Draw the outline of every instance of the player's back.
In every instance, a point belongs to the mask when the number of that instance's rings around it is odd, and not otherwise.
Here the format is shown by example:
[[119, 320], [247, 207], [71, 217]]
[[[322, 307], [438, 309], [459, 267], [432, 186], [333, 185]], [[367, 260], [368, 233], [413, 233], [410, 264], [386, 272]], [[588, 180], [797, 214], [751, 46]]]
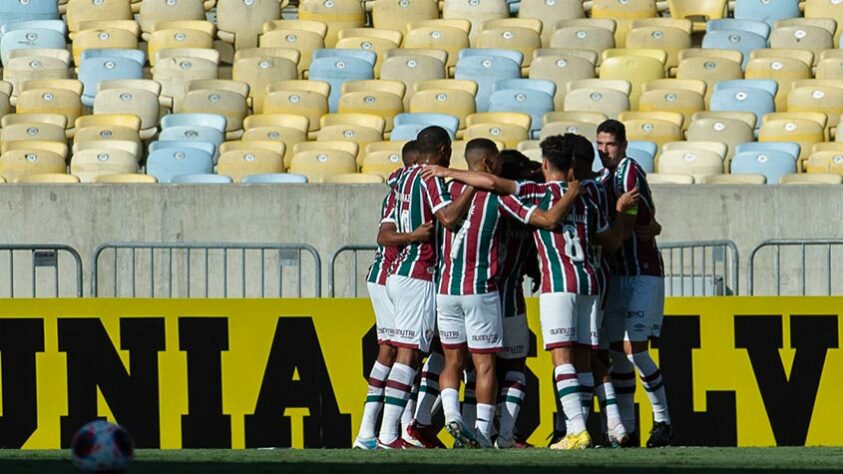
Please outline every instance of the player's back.
[[[389, 268], [399, 255], [400, 247], [394, 246], [390, 246], [378, 245], [373, 261], [369, 268], [366, 281], [385, 286]], [[380, 225], [389, 222], [395, 223], [393, 217], [396, 200], [394, 191], [390, 189], [382, 203]]]

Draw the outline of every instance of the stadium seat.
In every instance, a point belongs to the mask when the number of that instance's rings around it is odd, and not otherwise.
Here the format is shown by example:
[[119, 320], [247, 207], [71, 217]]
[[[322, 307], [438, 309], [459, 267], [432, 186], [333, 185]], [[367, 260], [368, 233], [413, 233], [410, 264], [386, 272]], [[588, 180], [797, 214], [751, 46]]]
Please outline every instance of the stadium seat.
[[599, 18], [612, 19], [617, 22], [617, 28], [615, 33], [616, 45], [619, 49], [625, 47], [625, 39], [631, 23], [634, 20], [648, 18], [654, 18], [658, 16], [658, 9], [656, 0], [627, 0], [623, 1], [613, 0], [593, 0], [592, 5], [591, 14], [592, 18]]
[[550, 48], [569, 49], [581, 49], [594, 51], [601, 59], [603, 50], [615, 48], [617, 44], [615, 31], [616, 25], [613, 20], [605, 19], [579, 19], [577, 20], [561, 20], [557, 25], [551, 36], [550, 43]]
[[[16, 111], [21, 114], [32, 114], [53, 113], [66, 116], [69, 128], [76, 119], [83, 114], [81, 98], [83, 84], [76, 80], [62, 79], [60, 80], [29, 80], [19, 84], [20, 93], [17, 98]], [[68, 136], [72, 137], [73, 130], [69, 129]]]
[[469, 20], [459, 19], [444, 20], [438, 19], [432, 20], [414, 21], [408, 25], [408, 31], [404, 38], [403, 47], [407, 49], [436, 49], [446, 51], [448, 55], [446, 66], [450, 77], [456, 64], [460, 50], [470, 47], [468, 32], [471, 26]]
[[83, 29], [73, 34], [71, 48], [74, 64], [80, 66], [83, 52], [89, 49], [111, 49], [134, 50], [138, 48], [138, 36], [140, 32], [139, 25], [133, 21], [126, 20], [122, 21], [86, 21], [81, 24]]
[[475, 98], [476, 102], [476, 111], [485, 112], [489, 110], [489, 99], [494, 89], [494, 85], [497, 81], [507, 79], [517, 79], [521, 77], [521, 53], [517, 51], [474, 49], [466, 49], [461, 51], [456, 67], [455, 78], [459, 80], [472, 80], [478, 83], [478, 91]]
[[[222, 41], [233, 45], [235, 50], [258, 46], [258, 37], [262, 30], [262, 26], [266, 23], [281, 18], [280, 0], [253, 0], [249, 1], [237, 0], [217, 0], [216, 9], [218, 36]], [[302, 15], [300, 9], [300, 15], [302, 19], [309, 19]]]
[[564, 54], [535, 56], [531, 64], [529, 75], [530, 79], [546, 80], [553, 81], [556, 85], [556, 92], [554, 96], [554, 110], [563, 110], [565, 97], [568, 83], [575, 80], [590, 79], [595, 77], [594, 64], [579, 56]]
[[157, 82], [149, 80], [135, 80], [127, 81], [119, 80], [117, 81], [100, 81], [97, 86], [98, 91], [94, 101], [93, 108], [94, 114], [120, 114], [131, 113], [138, 116], [141, 120], [140, 139], [149, 139], [157, 133], [161, 101], [160, 95], [161, 87]]
[[568, 82], [568, 92], [565, 97], [564, 112], [597, 112], [604, 113], [610, 118], [616, 118], [621, 112], [630, 110], [629, 95], [631, 88], [629, 81], [598, 79], [588, 79]]
[[69, 0], [67, 3], [66, 14], [66, 21], [71, 35], [81, 30], [81, 23], [88, 21], [109, 21], [132, 20], [133, 14], [129, 0], [101, 0], [97, 1], [85, 0]]
[[187, 49], [214, 49], [214, 36], [216, 29], [214, 24], [206, 21], [168, 21], [154, 24], [147, 44], [151, 67], [155, 66], [156, 54], [159, 50], [176, 48]]
[[1, 128], [0, 133], [0, 153], [11, 143], [18, 141], [49, 141], [67, 144], [66, 130], [67, 117], [55, 114], [7, 114], [0, 119]]
[[378, 0], [373, 3], [371, 14], [372, 22], [375, 28], [391, 29], [406, 35], [411, 29], [411, 23], [432, 20], [439, 18], [439, 11], [437, 2], [430, 0]]
[[787, 97], [794, 81], [812, 78], [810, 59], [806, 63], [799, 59], [784, 57], [756, 57], [756, 53], [761, 50], [754, 51], [746, 69], [745, 75], [746, 79], [764, 79], [775, 80], [778, 84], [778, 91], [775, 97], [776, 111], [784, 111], [787, 107]]
[[244, 132], [241, 140], [245, 142], [254, 141], [281, 141], [286, 145], [285, 164], [289, 168], [289, 161], [292, 156], [292, 150], [295, 144], [308, 141], [308, 118], [299, 115], [277, 114], [260, 114], [246, 117], [243, 122]]
[[[454, 169], [468, 170], [468, 166], [465, 157], [465, 150], [469, 139], [453, 141], [451, 145], [452, 152], [451, 154], [449, 166]], [[503, 141], [497, 139], [492, 139], [499, 151], [507, 148], [506, 145]]]
[[[476, 112], [476, 103], [474, 94], [454, 86], [450, 86], [444, 81], [424, 81], [415, 85], [417, 90], [412, 96], [409, 109], [410, 113], [422, 113], [447, 114], [458, 118], [459, 122], [457, 129], [465, 129], [465, 117]], [[468, 81], [452, 81], [457, 82], [468, 82], [473, 85], [476, 94], [476, 83]], [[442, 87], [435, 87], [441, 83]]]
[[225, 117], [226, 125], [224, 132], [229, 139], [238, 138], [242, 135], [242, 121], [248, 113], [247, 99], [249, 92], [249, 85], [243, 82], [228, 80], [193, 80], [186, 83], [186, 93], [181, 103], [173, 109], [175, 113], [182, 114], [212, 114]]
[[734, 7], [734, 18], [739, 19], [745, 19], [765, 22], [772, 26], [773, 23], [778, 20], [799, 17], [800, 13], [799, 6], [800, 0], [736, 0]]
[[[658, 146], [654, 142], [632, 141], [628, 143], [627, 152], [627, 156], [635, 160], [648, 174], [655, 172], [655, 156], [658, 150]], [[596, 162], [594, 166], [598, 166]]]
[[677, 184], [681, 185], [688, 184], [694, 184], [695, 180], [693, 175], [687, 174], [678, 174], [656, 173], [652, 173], [647, 175], [648, 184]]
[[[317, 135], [317, 141], [349, 141], [357, 144], [359, 152], [363, 150], [367, 144], [374, 142], [381, 142], [384, 138], [385, 120], [381, 117], [365, 114], [342, 113], [324, 115], [321, 119], [321, 127]], [[357, 156], [358, 160], [362, 160], [362, 154]]]
[[308, 182], [307, 176], [290, 173], [267, 173], [265, 174], [251, 174], [244, 177], [242, 182], [248, 184], [303, 184]]
[[74, 124], [75, 131], [74, 142], [89, 141], [99, 141], [122, 140], [131, 141], [136, 143], [140, 143], [139, 131], [141, 125], [141, 121], [139, 117], [133, 114], [101, 114], [97, 115], [84, 115], [77, 118]]
[[606, 115], [600, 112], [549, 112], [543, 116], [543, 124], [540, 134], [539, 139], [544, 139], [549, 136], [568, 133], [572, 133], [584, 136], [592, 142], [596, 140], [597, 126], [608, 118]]
[[452, 139], [455, 139], [457, 131], [460, 125], [460, 119], [456, 116], [439, 113], [405, 113], [395, 116], [395, 127], [391, 135], [390, 141], [407, 141], [415, 139], [419, 131], [430, 126], [440, 126], [446, 129], [449, 133]]
[[217, 79], [220, 54], [217, 50], [203, 49], [165, 49], [156, 53], [157, 57], [156, 65], [151, 69], [152, 79], [161, 84], [163, 96], [172, 98], [173, 107], [178, 107], [185, 94], [186, 85], [190, 80]]
[[110, 174], [137, 173], [139, 168], [137, 158], [130, 153], [122, 150], [106, 149], [90, 149], [74, 154], [70, 163], [70, 173], [78, 177], [82, 183], [91, 182], [94, 177]]
[[702, 80], [706, 82], [706, 103], [708, 104], [716, 81], [742, 79], [744, 76], [741, 64], [743, 55], [738, 51], [727, 50], [687, 49], [680, 52], [679, 57], [680, 62], [676, 72], [676, 79]]
[[221, 153], [218, 162], [217, 173], [223, 175], [228, 176], [235, 182], [242, 182], [244, 177], [253, 174], [283, 173], [285, 169], [283, 161], [283, 153], [277, 153], [272, 151], [259, 149], [254, 149], [250, 150], [232, 150]]
[[683, 140], [682, 129], [683, 116], [681, 114], [672, 112], [623, 112], [618, 115], [618, 120], [624, 123], [627, 129], [627, 136], [628, 140], [650, 141], [660, 146], [668, 142]]
[[831, 50], [821, 53], [821, 57], [816, 67], [815, 75], [816, 79], [826, 80], [829, 79], [843, 79], [843, 57], [836, 57], [825, 54], [831, 51], [841, 51], [839, 50]]
[[639, 100], [639, 111], [645, 112], [650, 111], [664, 111], [681, 113], [684, 118], [683, 124], [685, 128], [689, 125], [692, 115], [696, 112], [705, 110], [705, 98], [706, 86], [705, 82], [697, 80], [669, 79], [661, 79], [644, 84], [642, 96]]
[[725, 49], [738, 51], [742, 54], [743, 60], [740, 66], [745, 69], [748, 62], [750, 53], [755, 49], [767, 47], [767, 38], [748, 31], [724, 30], [716, 30], [705, 33], [702, 43], [702, 47], [710, 49]]
[[52, 141], [26, 140], [22, 140], [16, 141], [3, 142], [0, 146], [0, 154], [15, 150], [44, 151], [56, 154], [66, 160], [69, 155], [69, 150], [66, 142]]
[[190, 175], [180, 175], [173, 177], [172, 182], [174, 184], [199, 184], [203, 185], [208, 184], [228, 184], [233, 182], [231, 178], [225, 175], [211, 174], [192, 174]]
[[201, 151], [212, 156], [216, 153], [217, 147], [214, 143], [198, 141], [169, 140], [171, 141], [154, 141], [149, 143], [148, 150], [151, 153], [161, 150], [170, 148], [181, 149], [187, 148], [200, 150]]
[[509, 17], [509, 9], [506, 0], [476, 0], [472, 1], [458, 0], [444, 0], [442, 11], [442, 18], [449, 19], [461, 18], [471, 20], [471, 30], [469, 34], [471, 44], [475, 46], [475, 40], [481, 28], [480, 27], [485, 21], [495, 19]]
[[486, 138], [504, 143], [505, 148], [515, 148], [518, 142], [529, 139], [529, 132], [531, 128], [531, 120], [529, 114], [514, 112], [486, 112], [469, 115], [466, 121], [467, 127], [463, 136], [464, 141], [469, 141], [474, 138]]
[[834, 174], [843, 175], [843, 154], [839, 151], [824, 151], [812, 153], [805, 161], [804, 165], [807, 173]]
[[668, 70], [678, 65], [678, 52], [692, 47], [692, 24], [690, 20], [667, 18], [652, 18], [632, 21], [631, 28], [627, 34], [624, 48], [635, 49], [656, 49], [665, 51], [667, 55], [665, 66]]
[[143, 76], [143, 69], [146, 59], [144, 53], [138, 50], [110, 49], [87, 49], [82, 53], [81, 62], [77, 73], [78, 79], [83, 83], [82, 104], [87, 107], [93, 107], [98, 90], [98, 84], [103, 81], [132, 80], [140, 80]]
[[800, 146], [800, 162], [809, 156], [812, 144], [824, 141], [826, 136], [825, 129], [827, 122], [826, 114], [808, 112], [802, 113], [774, 113], [766, 114], [763, 118], [762, 124], [758, 132], [758, 142], [797, 142]]
[[309, 75], [310, 80], [318, 80], [326, 82], [331, 86], [328, 98], [329, 111], [337, 112], [343, 82], [357, 80], [374, 79], [374, 65], [378, 56], [373, 52], [362, 50], [330, 49], [314, 50], [314, 56], [310, 66]]
[[801, 49], [811, 51], [815, 56], [815, 66], [821, 51], [833, 48], [833, 30], [829, 30], [820, 26], [793, 24], [795, 19], [790, 20], [780, 20], [776, 22], [769, 39], [769, 47], [776, 49]]
[[111, 139], [107, 140], [90, 140], [76, 141], [72, 148], [72, 154], [76, 154], [88, 150], [116, 150], [126, 152], [134, 156], [136, 160], [140, 161], [145, 157], [142, 153], [142, 147], [140, 142], [129, 140], [116, 140]]
[[843, 176], [834, 174], [792, 174], [781, 177], [780, 184], [787, 185], [822, 185], [829, 184], [838, 185], [843, 183]]
[[687, 141], [709, 141], [725, 143], [728, 147], [727, 160], [735, 153], [735, 148], [740, 144], [755, 141], [754, 131], [755, 121], [755, 115], [749, 112], [733, 113], [699, 112], [692, 115], [692, 121], [687, 130]]
[[733, 174], [711, 175], [703, 176], [697, 184], [710, 184], [733, 185], [761, 185], [767, 183], [766, 177], [761, 174], [742, 173], [740, 174]]
[[161, 132], [159, 135], [159, 141], [177, 140], [207, 142], [211, 143], [218, 147], [224, 140], [225, 136], [225, 117], [218, 115], [199, 113], [191, 113], [187, 114], [172, 114], [164, 116], [161, 120]]
[[785, 175], [797, 172], [797, 160], [791, 155], [784, 152], [773, 150], [764, 150], [764, 151], [736, 153], [732, 158], [731, 163], [731, 173], [736, 174], [760, 174], [765, 176], [767, 184], [778, 184], [781, 177]]
[[379, 184], [384, 182], [384, 178], [380, 175], [376, 174], [350, 173], [343, 174], [339, 174], [327, 176], [324, 180], [325, 183], [340, 184]]
[[[719, 156], [724, 161], [728, 152], [728, 145], [721, 142], [699, 141], [676, 141], [674, 142], [669, 142], [662, 145], [662, 151], [696, 151], [701, 150], [714, 153]], [[644, 142], [648, 144], [653, 142]]]
[[138, 19], [142, 32], [148, 34], [152, 32], [154, 25], [161, 22], [182, 21], [201, 21], [206, 19], [205, 9], [203, 0], [142, 0], [138, 8]]
[[694, 31], [704, 31], [706, 21], [719, 19], [724, 17], [727, 11], [727, 0], [667, 0], [668, 8], [673, 18], [694, 19]]
[[297, 66], [300, 78], [309, 68], [314, 51], [325, 47], [324, 39], [327, 32], [327, 26], [324, 22], [297, 20], [276, 20], [264, 24], [259, 41], [260, 48], [279, 48], [294, 49], [300, 52], [300, 59]]
[[481, 24], [476, 40], [476, 47], [483, 49], [500, 49], [515, 50], [523, 53], [521, 65], [524, 69], [529, 67], [534, 51], [542, 47], [540, 35], [542, 24], [540, 20], [530, 19], [509, 18], [505, 19], [489, 20]]
[[350, 173], [356, 172], [357, 166], [355, 155], [346, 151], [342, 151], [334, 149], [310, 149], [312, 150], [295, 151], [291, 161], [290, 172], [307, 176], [308, 182], [317, 183], [324, 182], [325, 178], [332, 175]]
[[403, 83], [396, 81], [371, 80], [345, 82], [342, 87], [342, 94], [338, 108], [338, 113], [359, 113], [379, 116], [385, 120], [386, 124], [385, 132], [392, 131], [394, 116], [404, 111], [403, 102], [405, 87]]
[[586, 14], [581, 0], [521, 0], [518, 12], [518, 18], [529, 18], [541, 20], [543, 25], [541, 33], [541, 40], [543, 47], [549, 47], [552, 35], [555, 29], [555, 25], [562, 20], [581, 18], [585, 18]]
[[67, 34], [66, 24], [60, 20], [34, 20], [3, 24], [0, 28], [0, 60], [6, 65], [8, 58], [8, 51], [15, 49], [62, 49], [66, 48], [65, 38]]
[[493, 86], [493, 92], [490, 96], [488, 111], [493, 112], [517, 112], [526, 113], [531, 116], [531, 123], [530, 134], [537, 137], [542, 126], [542, 119], [545, 114], [554, 110], [553, 98], [556, 90], [556, 84], [550, 81], [531, 79], [510, 79], [496, 82]]
[[20, 176], [14, 180], [14, 183], [21, 184], [74, 184], [80, 182], [79, 178], [73, 175], [62, 173], [39, 173], [37, 174], [32, 174]]
[[694, 177], [695, 182], [701, 181], [704, 176], [719, 174], [723, 174], [723, 163], [722, 158], [715, 153], [703, 150], [676, 150], [672, 151], [665, 151], [660, 155], [657, 170], [660, 173], [671, 174], [679, 174], [690, 175]]
[[376, 60], [374, 66], [374, 76], [376, 79], [380, 77], [380, 70], [387, 51], [395, 49], [400, 46], [402, 39], [402, 34], [394, 30], [367, 28], [347, 28], [339, 32], [336, 48], [343, 49], [358, 49], [375, 52], [376, 56]]
[[[366, 149], [363, 156], [361, 172], [368, 174], [377, 174], [381, 176], [385, 179], [395, 170], [403, 167], [401, 152], [405, 142], [391, 141], [390, 142], [374, 143], [367, 145]], [[383, 147], [382, 143], [389, 144]]]
[[328, 29], [325, 39], [325, 47], [330, 48], [336, 47], [339, 32], [347, 28], [364, 27], [366, 18], [366, 13], [361, 1], [357, 0], [333, 0], [329, 1], [319, 0], [303, 0], [299, 3], [298, 10], [299, 18], [303, 20], [321, 21], [328, 25]]
[[807, 79], [794, 81], [790, 92], [787, 97], [786, 112], [813, 112], [824, 113], [828, 116], [827, 129], [835, 129], [840, 121], [840, 117], [843, 112], [843, 84], [836, 80], [821, 80]]
[[715, 83], [709, 109], [715, 112], [719, 111], [752, 112], [756, 114], [756, 125], [760, 128], [761, 117], [767, 113], [775, 112], [775, 96], [779, 85], [774, 80], [754, 79], [722, 81]]
[[320, 118], [329, 112], [328, 103], [328, 96], [331, 86], [327, 82], [312, 80], [294, 80], [292, 81], [280, 81], [270, 84], [267, 89], [267, 93], [264, 100], [263, 114], [284, 114], [299, 115], [306, 118], [308, 122], [308, 131], [315, 132], [320, 128]]
[[231, 79], [249, 84], [249, 94], [250, 104], [256, 113], [262, 113], [262, 109], [267, 87], [274, 82], [286, 80], [295, 80], [299, 78], [297, 64], [300, 60], [300, 53], [293, 49], [263, 47], [265, 48], [248, 48], [239, 50], [235, 52]]
[[67, 173], [67, 168], [64, 157], [46, 150], [24, 149], [3, 152], [0, 156], [0, 175], [8, 182], [14, 182], [17, 178], [28, 175], [47, 173]]
[[771, 29], [771, 25], [762, 21], [758, 21], [749, 19], [743, 19], [725, 18], [723, 19], [713, 20], [706, 22], [706, 32], [721, 31], [729, 31], [748, 32], [768, 39]]
[[284, 156], [286, 153], [286, 146], [283, 141], [263, 140], [254, 140], [248, 141], [236, 140], [222, 143], [219, 148], [219, 151], [221, 155], [231, 151], [242, 151], [247, 152], [259, 150], [269, 151]]
[[19, 84], [25, 81], [33, 79], [68, 79], [70, 75], [69, 65], [71, 56], [69, 51], [56, 49], [29, 49], [23, 50], [9, 50], [7, 63], [3, 69], [3, 80], [13, 84], [12, 96], [16, 98], [19, 94]]
[[[600, 68], [599, 78], [603, 79], [628, 80], [632, 86], [629, 98], [631, 110], [638, 110], [638, 101], [642, 93], [643, 84], [665, 77], [665, 67], [666, 53], [659, 50], [645, 50], [605, 50]], [[648, 56], [652, 53], [660, 53], [660, 60]]]
[[124, 174], [114, 174], [95, 176], [92, 181], [93, 183], [114, 184], [153, 184], [158, 182], [154, 176], [135, 173], [126, 173]]
[[[404, 82], [406, 92], [414, 90], [415, 84], [428, 80], [444, 79], [448, 77], [446, 66], [447, 52], [440, 50], [426, 50], [418, 49], [410, 50], [399, 49], [388, 52], [381, 70], [381, 79]], [[405, 111], [409, 108], [411, 94], [405, 93], [404, 102]]]
[[55, 0], [30, 0], [26, 2], [14, 1], [3, 2], [0, 6], [0, 27], [12, 23], [39, 20], [53, 20], [60, 19], [58, 7], [58, 2]]
[[174, 147], [159, 149], [150, 153], [146, 162], [146, 173], [155, 177], [159, 183], [170, 183], [174, 176], [185, 174], [200, 174], [213, 172], [213, 162], [212, 153], [190, 147]]
[[840, 44], [840, 25], [843, 24], [843, 11], [840, 4], [835, 0], [804, 0], [804, 18], [812, 18], [833, 19], [838, 26], [838, 30], [834, 35], [834, 45]]

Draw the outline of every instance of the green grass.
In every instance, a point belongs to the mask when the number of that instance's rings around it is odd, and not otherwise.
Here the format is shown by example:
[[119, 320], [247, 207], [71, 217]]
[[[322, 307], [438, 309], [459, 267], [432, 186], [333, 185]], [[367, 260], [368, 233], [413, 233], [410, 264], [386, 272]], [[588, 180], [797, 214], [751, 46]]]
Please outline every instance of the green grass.
[[[843, 448], [670, 448], [657, 450], [590, 450], [578, 452], [554, 452], [544, 449], [499, 451], [489, 450], [429, 450], [364, 452], [347, 450], [185, 450], [177, 451], [139, 450], [130, 473], [199, 473], [206, 474], [229, 473], [333, 473], [398, 474], [413, 473], [436, 474], [463, 472], [469, 473], [542, 474], [546, 473], [565, 474], [616, 473], [699, 473], [826, 472], [843, 470]], [[68, 451], [34, 451], [0, 450], [0, 474], [25, 473], [54, 474], [76, 472], [70, 463]]]

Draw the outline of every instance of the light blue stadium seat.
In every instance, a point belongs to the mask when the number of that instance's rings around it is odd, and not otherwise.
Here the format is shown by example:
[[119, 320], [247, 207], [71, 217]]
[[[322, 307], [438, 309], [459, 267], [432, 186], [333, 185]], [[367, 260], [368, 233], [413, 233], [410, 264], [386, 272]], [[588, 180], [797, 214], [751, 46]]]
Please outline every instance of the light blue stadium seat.
[[743, 55], [743, 59], [742, 68], [745, 68], [749, 60], [751, 52], [756, 49], [767, 48], [767, 38], [747, 31], [731, 30], [715, 31], [707, 32], [703, 38], [702, 47], [712, 49], [727, 49], [740, 51]]
[[219, 156], [218, 148], [225, 138], [225, 117], [213, 114], [191, 113], [165, 115], [161, 120], [161, 131], [159, 135], [159, 141], [180, 140], [212, 143], [215, 147], [214, 162]]
[[493, 87], [493, 91], [489, 99], [489, 112], [520, 112], [529, 114], [531, 118], [531, 138], [537, 138], [543, 125], [543, 114], [554, 111], [554, 103], [553, 99], [556, 92], [556, 84], [552, 81], [533, 79], [508, 79], [496, 82]]
[[33, 20], [6, 24], [0, 27], [0, 60], [5, 66], [8, 56], [8, 51], [18, 49], [65, 49], [67, 30], [66, 24], [60, 20]]
[[517, 79], [521, 77], [521, 62], [524, 56], [519, 51], [511, 50], [469, 48], [460, 51], [455, 72], [455, 79], [472, 80], [478, 84], [478, 91], [476, 97], [476, 112], [485, 112], [489, 110], [489, 99], [494, 89], [494, 84], [500, 80], [511, 79]]
[[290, 173], [268, 173], [266, 174], [261, 174], [249, 175], [243, 178], [243, 183], [252, 184], [299, 184], [308, 182], [307, 177], [303, 175]]
[[181, 175], [212, 174], [213, 170], [213, 163], [212, 154], [192, 147], [173, 148], [159, 149], [149, 154], [146, 165], [146, 174], [155, 176], [160, 184], [172, 182], [173, 177]]
[[731, 174], [761, 174], [765, 176], [767, 180], [767, 184], [779, 184], [779, 180], [783, 175], [792, 174], [797, 172], [797, 160], [791, 155], [783, 151], [771, 150], [760, 150], [756, 151], [744, 152], [735, 154], [732, 158], [731, 165]]
[[727, 18], [725, 19], [709, 20], [706, 24], [706, 32], [721, 31], [744, 31], [756, 34], [768, 39], [771, 29], [771, 25], [762, 21], [757, 21], [749, 19], [741, 19]]
[[637, 149], [646, 152], [652, 156], [656, 155], [658, 149], [658, 145], [654, 142], [646, 141], [633, 140], [628, 142], [627, 146], [627, 150], [632, 149]]
[[640, 149], [628, 148], [626, 155], [630, 158], [637, 162], [646, 172], [650, 173], [654, 173], [654, 155]]
[[155, 141], [150, 143], [148, 147], [149, 154], [159, 150], [173, 148], [182, 148], [187, 147], [197, 149], [213, 156], [216, 150], [216, 145], [210, 142], [175, 140], [171, 140], [167, 141]]
[[[395, 127], [394, 127], [390, 135], [390, 141], [406, 141], [415, 140], [420, 132], [424, 129], [430, 126], [430, 124], [414, 123], [410, 123]], [[452, 130], [446, 128], [447, 132], [453, 141], [456, 137]]]
[[737, 145], [735, 149], [735, 153], [770, 151], [770, 150], [782, 152], [789, 154], [796, 160], [799, 156], [801, 151], [801, 146], [795, 142], [748, 142]]
[[78, 78], [83, 84], [82, 104], [92, 108], [95, 99], [99, 82], [109, 80], [143, 79], [143, 69], [146, 59], [143, 51], [132, 49], [88, 49], [82, 52], [80, 65], [78, 71]]
[[162, 129], [166, 129], [176, 127], [196, 125], [213, 128], [224, 133], [226, 126], [226, 120], [224, 116], [215, 114], [199, 113], [178, 113], [165, 115], [160, 122]]
[[57, 0], [0, 0], [0, 26], [11, 23], [34, 20], [52, 20], [59, 19], [58, 3]]
[[736, 0], [734, 7], [734, 18], [739, 19], [746, 19], [765, 22], [772, 26], [775, 21], [782, 19], [796, 18], [801, 16], [799, 9], [799, 0]]
[[374, 79], [374, 65], [378, 56], [374, 52], [360, 49], [318, 49], [313, 52], [313, 58], [309, 70], [309, 79], [314, 80], [320, 80], [330, 84], [330, 93], [328, 99], [330, 112], [337, 112], [339, 99], [341, 95], [342, 84], [348, 81]]
[[423, 125], [424, 127], [436, 125], [446, 129], [453, 136], [459, 128], [459, 118], [451, 115], [434, 113], [420, 113], [401, 113], [396, 115], [393, 122], [395, 127], [410, 125]]
[[775, 97], [778, 87], [777, 81], [765, 79], [746, 79], [744, 80], [728, 80], [715, 83], [710, 103], [710, 111], [738, 111], [755, 113], [757, 119], [756, 128], [760, 128], [761, 120], [764, 114], [775, 111]]
[[173, 177], [171, 183], [178, 184], [225, 184], [232, 183], [232, 179], [228, 176], [213, 174], [194, 174], [190, 175], [179, 175]]

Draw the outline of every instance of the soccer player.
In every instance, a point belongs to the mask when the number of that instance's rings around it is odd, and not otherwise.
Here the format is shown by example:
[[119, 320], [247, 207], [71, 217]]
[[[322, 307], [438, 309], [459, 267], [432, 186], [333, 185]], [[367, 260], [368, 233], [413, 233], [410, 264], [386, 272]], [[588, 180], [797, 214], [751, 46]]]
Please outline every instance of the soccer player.
[[[408, 446], [399, 434], [400, 421], [415, 378], [420, 353], [428, 352], [434, 332], [435, 316], [435, 277], [437, 261], [437, 251], [433, 242], [413, 242], [405, 245], [389, 270], [387, 281], [387, 294], [394, 306], [394, 330], [390, 341], [397, 347], [396, 358], [385, 384], [383, 417], [378, 439], [379, 449], [401, 449]], [[433, 125], [422, 130], [416, 140], [419, 152], [418, 163], [408, 166], [395, 181], [396, 201], [393, 217], [399, 233], [408, 233], [424, 224], [437, 222], [447, 228], [454, 228], [460, 223], [467, 209], [474, 191], [469, 188], [453, 202], [442, 178], [423, 178], [421, 172], [425, 163], [448, 166], [451, 153], [451, 142], [447, 130]], [[382, 241], [379, 236], [378, 244], [388, 243]]]
[[[466, 446], [492, 447], [491, 431], [496, 409], [495, 354], [501, 350], [503, 326], [500, 299], [497, 287], [501, 225], [506, 215], [540, 227], [551, 229], [557, 227], [567, 213], [577, 194], [572, 193], [547, 211], [535, 209], [528, 214], [522, 214], [523, 204], [512, 196], [495, 194], [488, 191], [475, 191], [465, 221], [458, 229], [446, 231], [442, 245], [441, 271], [437, 299], [438, 327], [445, 358], [445, 366], [440, 376], [441, 395], [447, 431], [460, 443]], [[466, 146], [465, 157], [471, 171], [499, 173], [498, 149], [490, 139], [472, 139]], [[470, 356], [475, 370], [476, 421], [473, 429], [465, 424], [460, 413], [458, 394], [461, 375], [465, 366], [466, 351]], [[470, 187], [460, 181], [453, 181], [450, 190], [452, 196], [460, 196]]]
[[[601, 222], [601, 215], [594, 203], [586, 196], [579, 196], [581, 189], [578, 182], [573, 181], [572, 164], [574, 155], [593, 153], [592, 145], [583, 137], [568, 134], [547, 138], [541, 144], [546, 183], [516, 182], [487, 174], [437, 168], [429, 168], [426, 172], [433, 176], [449, 176], [478, 188], [506, 194], [517, 194], [526, 204], [519, 212], [522, 222], [536, 224], [530, 216], [542, 209], [551, 209], [562, 201], [571, 199], [570, 210], [562, 223], [545, 230], [541, 224], [534, 234], [542, 275], [542, 290], [540, 304], [543, 341], [547, 350], [551, 351], [557, 392], [570, 427], [567, 436], [551, 447], [555, 449], [584, 449], [592, 443], [586, 429], [575, 362], [586, 370], [590, 370], [590, 352], [597, 344], [597, 262], [593, 254], [592, 240], [596, 232], [601, 231], [608, 240], [603, 244], [611, 248], [620, 244], [620, 236], [608, 231], [608, 224]], [[618, 200], [617, 207], [625, 211], [634, 201], [634, 193], [627, 193]], [[578, 349], [575, 353], [571, 348], [576, 345]]]
[[670, 445], [672, 431], [664, 384], [659, 370], [649, 354], [649, 340], [660, 336], [663, 313], [664, 294], [663, 265], [655, 239], [643, 237], [634, 232], [634, 226], [652, 226], [655, 218], [655, 207], [645, 173], [637, 163], [626, 156], [627, 141], [624, 124], [614, 120], [607, 120], [598, 126], [597, 141], [598, 151], [606, 172], [602, 177], [611, 198], [633, 189], [640, 189], [640, 201], [638, 205], [618, 214], [617, 218], [625, 222], [623, 246], [614, 256], [612, 263], [612, 274], [606, 312], [606, 326], [612, 358], [612, 376], [624, 425], [633, 439], [637, 439], [634, 410], [635, 368], [639, 375], [653, 409], [654, 424], [646, 446], [657, 447]]
[[[393, 214], [395, 203], [395, 193], [390, 189], [383, 201], [379, 231], [380, 240], [390, 245], [379, 245], [367, 275], [367, 285], [376, 319], [377, 337], [379, 349], [377, 358], [369, 375], [366, 401], [359, 431], [352, 447], [359, 449], [376, 449], [375, 426], [382, 407], [385, 382], [395, 358], [396, 350], [390, 343], [394, 327], [393, 306], [386, 293], [387, 270], [397, 256], [403, 245], [413, 242], [426, 242], [432, 237], [433, 229], [432, 223], [423, 224], [410, 233], [401, 234], [396, 232]], [[402, 158], [405, 166], [414, 164], [418, 157], [418, 151], [413, 140], [402, 147]]]

